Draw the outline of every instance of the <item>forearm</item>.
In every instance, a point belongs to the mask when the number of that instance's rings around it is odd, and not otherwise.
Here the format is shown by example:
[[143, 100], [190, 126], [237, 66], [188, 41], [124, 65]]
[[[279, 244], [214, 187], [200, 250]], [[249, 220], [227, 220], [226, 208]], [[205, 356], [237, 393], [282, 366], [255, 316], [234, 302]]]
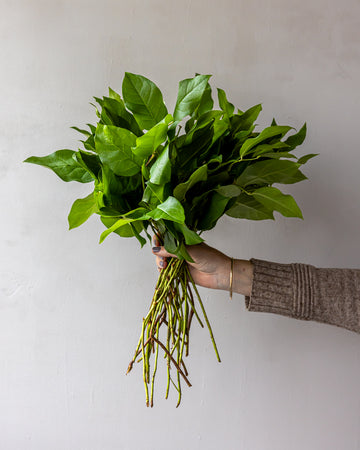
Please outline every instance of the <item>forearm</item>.
[[312, 320], [341, 327], [360, 333], [360, 269], [324, 269], [305, 264], [283, 264], [253, 259], [253, 282], [251, 292], [245, 295], [246, 306], [249, 311], [269, 312], [303, 320]]

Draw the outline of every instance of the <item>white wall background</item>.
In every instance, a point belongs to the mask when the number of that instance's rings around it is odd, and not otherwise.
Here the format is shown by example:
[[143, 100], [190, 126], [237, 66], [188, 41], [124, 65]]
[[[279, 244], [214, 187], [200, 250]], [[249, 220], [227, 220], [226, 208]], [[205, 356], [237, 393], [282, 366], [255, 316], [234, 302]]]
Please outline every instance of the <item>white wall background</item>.
[[157, 275], [150, 249], [140, 251], [137, 241], [110, 236], [100, 247], [97, 240], [102, 227], [96, 216], [78, 230], [67, 231], [67, 214], [74, 199], [85, 195], [90, 187], [72, 183], [66, 184], [44, 168], [21, 164], [30, 155], [44, 155], [62, 148], [76, 148], [79, 135], [68, 127], [96, 120], [90, 102], [93, 96], [106, 95], [108, 85], [119, 91], [125, 70], [146, 75], [159, 85], [171, 110], [175, 102], [178, 81], [197, 72], [213, 74], [212, 87], [222, 87], [235, 105], [243, 109], [262, 101], [261, 126], [273, 119], [299, 128], [306, 119], [309, 133], [300, 153], [321, 153], [303, 169], [310, 180], [288, 188], [303, 210], [305, 220], [277, 218], [276, 223], [255, 223], [226, 218], [207, 237], [209, 243], [236, 257], [256, 257], [282, 262], [303, 262], [325, 267], [359, 267], [360, 218], [360, 151], [359, 147], [360, 7], [359, 0], [272, 0], [182, 0], [100, 0], [1, 0], [0, 29], [0, 149], [1, 153], [0, 374], [0, 450], [114, 450], [164, 449], [319, 450], [360, 450], [360, 335], [336, 327], [245, 310], [243, 296], [236, 296], [231, 304], [226, 292], [202, 291], [223, 361], [218, 365], [206, 330], [193, 326], [190, 362], [192, 389], [184, 388], [182, 407], [175, 409], [176, 397], [164, 401], [165, 379], [159, 377], [154, 409], [145, 408], [141, 369], [137, 367], [127, 378], [124, 374], [138, 338], [142, 318], [148, 307]]

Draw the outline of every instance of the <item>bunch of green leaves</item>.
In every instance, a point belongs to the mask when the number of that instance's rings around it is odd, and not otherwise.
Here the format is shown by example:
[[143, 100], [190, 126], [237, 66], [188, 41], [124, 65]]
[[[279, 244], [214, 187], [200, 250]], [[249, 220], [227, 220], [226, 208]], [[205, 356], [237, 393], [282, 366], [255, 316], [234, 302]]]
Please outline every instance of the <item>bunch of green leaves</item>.
[[[214, 109], [209, 75], [200, 75], [180, 81], [174, 111], [169, 113], [160, 90], [152, 81], [140, 75], [125, 73], [122, 86], [122, 97], [110, 88], [108, 97], [95, 98], [96, 124], [88, 124], [86, 129], [73, 128], [83, 135], [82, 148], [76, 151], [67, 149], [59, 150], [47, 156], [32, 156], [25, 161], [41, 165], [54, 171], [62, 180], [93, 184], [92, 190], [86, 197], [75, 200], [68, 216], [70, 229], [80, 226], [93, 214], [98, 214], [106, 228], [99, 238], [101, 243], [111, 232], [123, 237], [135, 237], [143, 247], [151, 232], [156, 233], [170, 253], [176, 254], [180, 259], [171, 258], [168, 265], [160, 274], [148, 314], [143, 319], [140, 337], [128, 372], [136, 361], [142, 361], [146, 403], [152, 407], [159, 349], [163, 349], [167, 364], [167, 378], [166, 399], [171, 383], [178, 392], [178, 406], [181, 399], [181, 378], [191, 387], [183, 356], [188, 354], [191, 321], [193, 316], [204, 326], [199, 314], [200, 309], [208, 329], [219, 362], [220, 358], [206, 312], [185, 260], [191, 260], [185, 246], [201, 243], [203, 231], [212, 229], [224, 214], [237, 218], [253, 220], [274, 219], [274, 210], [287, 217], [303, 217], [293, 197], [280, 191], [275, 185], [296, 183], [307, 178], [300, 169], [314, 154], [297, 157], [292, 151], [305, 140], [306, 124], [297, 132], [290, 133], [293, 127], [276, 124], [275, 120], [261, 131], [256, 130], [256, 121], [262, 108], [257, 105], [245, 111], [236, 110], [222, 89], [217, 89], [218, 109]], [[165, 342], [161, 342], [160, 328], [164, 323], [167, 329]], [[170, 367], [176, 368], [177, 380], [171, 376]], [[153, 353], [154, 359], [151, 376], [150, 358]]]
[[307, 179], [299, 168], [315, 155], [311, 154], [298, 158], [291, 152], [305, 140], [306, 124], [296, 133], [287, 136], [293, 127], [276, 124], [275, 120], [261, 131], [256, 131], [256, 121], [262, 108], [259, 104], [243, 112], [230, 103], [222, 89], [217, 89], [219, 109], [215, 109], [208, 75], [200, 75], [180, 81], [176, 104], [172, 114], [169, 113], [160, 90], [152, 81], [141, 75], [125, 73], [122, 85], [122, 97], [109, 87], [109, 95], [102, 98], [95, 97], [96, 125], [88, 124], [88, 129], [73, 128], [84, 135], [83, 148], [76, 151], [64, 149], [43, 157], [33, 156], [25, 161], [50, 168], [64, 181], [74, 181], [93, 184], [93, 190], [84, 198], [78, 199], [73, 203], [68, 218], [70, 229], [80, 226], [93, 214], [98, 214], [106, 228], [99, 239], [101, 243], [111, 232], [123, 237], [136, 237], [143, 247], [151, 230], [162, 237], [166, 249], [181, 258], [190, 259], [185, 246], [202, 242], [201, 232], [212, 229], [223, 214], [238, 218], [254, 220], [274, 219], [274, 210], [287, 217], [303, 217], [293, 197], [280, 191], [274, 184], [291, 184]]

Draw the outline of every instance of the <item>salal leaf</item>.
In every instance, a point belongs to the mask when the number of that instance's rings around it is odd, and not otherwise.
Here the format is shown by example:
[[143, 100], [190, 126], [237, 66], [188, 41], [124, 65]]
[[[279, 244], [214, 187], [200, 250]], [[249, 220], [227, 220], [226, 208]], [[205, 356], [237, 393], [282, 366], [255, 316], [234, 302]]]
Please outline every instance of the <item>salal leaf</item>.
[[120, 219], [116, 220], [110, 227], [101, 234], [99, 243], [102, 243], [108, 235], [122, 227], [132, 222], [145, 220], [148, 218], [147, 214], [147, 210], [144, 208], [138, 208], [134, 210], [133, 210], [128, 213], [123, 215]]
[[283, 158], [297, 159], [297, 158], [294, 154], [284, 151], [285, 152], [278, 151], [280, 152], [275, 151], [277, 152], [262, 153], [264, 154], [259, 155], [259, 157], [264, 158], [278, 159]]
[[267, 208], [250, 195], [243, 193], [237, 197], [236, 201], [226, 212], [227, 215], [231, 217], [252, 220], [261, 220], [274, 219], [273, 215], [272, 210]]
[[152, 166], [150, 170], [150, 181], [151, 183], [160, 185], [169, 182], [171, 178], [171, 165], [169, 157], [169, 147], [168, 144], [158, 157], [155, 162]]
[[[214, 110], [213, 111], [209, 111], [200, 116], [197, 122], [196, 126], [203, 126], [207, 124], [212, 124], [213, 133], [212, 140], [212, 144], [229, 129], [228, 121], [222, 119], [223, 113], [222, 111]], [[191, 129], [190, 133], [194, 131]]]
[[211, 75], [198, 75], [193, 78], [185, 79], [179, 82], [179, 86], [177, 100], [173, 114], [175, 121], [181, 121], [185, 117], [192, 114], [200, 104], [205, 91], [207, 88], [208, 81]]
[[166, 201], [158, 205], [156, 209], [152, 211], [148, 212], [148, 216], [156, 220], [164, 219], [180, 223], [184, 223], [185, 219], [185, 215], [183, 207], [179, 201], [175, 197], [169, 196]]
[[314, 157], [318, 156], [318, 154], [309, 154], [305, 155], [299, 158], [297, 162], [302, 165], [306, 163], [309, 160]]
[[85, 149], [94, 152], [95, 150], [95, 143], [94, 139], [96, 128], [97, 127], [94, 127], [94, 131], [92, 131], [92, 133], [85, 141], [81, 141], [83, 144]]
[[279, 151], [285, 149], [288, 151], [290, 150], [288, 145], [282, 141], [278, 141], [278, 142], [271, 144], [263, 144], [257, 145], [252, 156], [253, 157], [258, 157], [263, 154], [275, 151]]
[[176, 230], [177, 230], [184, 236], [185, 242], [188, 245], [195, 245], [205, 241], [194, 231], [189, 229], [186, 225], [187, 224], [174, 223], [174, 226]]
[[225, 197], [231, 198], [236, 197], [238, 197], [241, 193], [242, 192], [240, 188], [237, 186], [233, 184], [229, 185], [220, 186], [216, 191], [217, 192]]
[[122, 88], [122, 92], [126, 107], [133, 113], [137, 121], [142, 129], [149, 130], [164, 118], [167, 114], [167, 109], [164, 103], [162, 94], [158, 87], [150, 80], [144, 76], [138, 75], [132, 73], [126, 72], [123, 81]]
[[71, 208], [70, 212], [68, 216], [69, 230], [77, 227], [84, 223], [92, 214], [96, 213], [98, 209], [96, 200], [95, 200], [93, 192], [86, 197], [81, 199], [76, 199]]
[[243, 144], [240, 149], [240, 156], [242, 157], [246, 155], [251, 149], [260, 143], [268, 139], [278, 136], [282, 137], [293, 127], [287, 126], [271, 126], [266, 128], [256, 137], [247, 139]]
[[[134, 221], [134, 222], [126, 224], [120, 227], [113, 231], [116, 235], [117, 234], [122, 237], [135, 237], [139, 236], [139, 234], [143, 229], [143, 222], [141, 221]], [[109, 228], [119, 219], [111, 217], [101, 216], [101, 220], [104, 225], [108, 228]], [[143, 246], [144, 244], [144, 240], [145, 239], [140, 236], [140, 241]]]
[[118, 215], [123, 214], [136, 207], [138, 203], [137, 199], [139, 196], [138, 189], [141, 185], [141, 176], [139, 175], [128, 177], [117, 176], [106, 164], [102, 168], [99, 178], [101, 182], [96, 183], [96, 190], [98, 194], [98, 201], [103, 203], [106, 206], [118, 211]]
[[217, 89], [218, 95], [219, 106], [226, 115], [227, 117], [231, 117], [233, 115], [234, 111], [234, 105], [228, 101], [226, 95], [225, 91], [219, 88]]
[[184, 242], [182, 240], [176, 253], [176, 255], [177, 257], [185, 260], [191, 263], [192, 263], [196, 262], [193, 260], [188, 252]]
[[290, 195], [283, 194], [279, 189], [272, 187], [265, 187], [258, 189], [252, 193], [256, 200], [257, 200], [267, 208], [271, 210], [275, 210], [279, 212], [286, 217], [296, 217], [303, 218], [301, 211], [293, 197]]
[[141, 171], [142, 159], [132, 153], [132, 147], [134, 147], [136, 142], [136, 136], [129, 130], [112, 126], [98, 124], [95, 137], [95, 142], [96, 150], [103, 164], [107, 164], [115, 174], [122, 176], [132, 176]]
[[160, 185], [154, 184], [149, 181], [149, 182], [146, 183], [146, 187], [143, 194], [142, 201], [148, 204], [153, 208], [164, 201], [165, 197], [165, 192], [167, 191], [166, 187], [167, 186], [162, 184]]
[[76, 155], [76, 159], [81, 166], [87, 171], [89, 172], [94, 179], [98, 178], [99, 171], [101, 170], [101, 163], [98, 155], [93, 153], [86, 152], [81, 150], [80, 150], [74, 155]]
[[197, 224], [197, 229], [202, 230], [209, 230], [213, 228], [216, 224], [219, 218], [224, 214], [225, 210], [230, 198], [224, 196], [214, 191], [210, 197], [210, 200], [206, 207], [200, 212], [201, 213], [200, 219]]
[[108, 88], [109, 92], [109, 98], [112, 98], [120, 102], [122, 101], [121, 96], [115, 91], [110, 87]]
[[212, 92], [211, 87], [209, 83], [207, 83], [206, 87], [203, 94], [199, 105], [193, 114], [194, 118], [198, 118], [199, 117], [203, 114], [207, 112], [212, 110], [213, 108], [214, 103], [212, 97]]
[[102, 101], [102, 105], [101, 118], [102, 123], [108, 125], [113, 125], [130, 130], [132, 132], [137, 136], [141, 136], [143, 133], [138, 124], [134, 116], [126, 110], [124, 102], [121, 98], [117, 99], [108, 97], [104, 97]]
[[70, 127], [70, 128], [75, 130], [80, 133], [88, 137], [92, 135], [91, 134], [88, 130], [81, 129], [75, 126], [74, 126]]
[[186, 121], [185, 126], [185, 132], [187, 133], [191, 132], [192, 128], [193, 128], [196, 120], [195, 117], [191, 117]]
[[183, 201], [188, 190], [192, 188], [195, 184], [201, 181], [205, 181], [207, 178], [207, 165], [205, 164], [194, 171], [186, 182], [182, 183], [181, 183], [175, 187], [173, 193], [174, 197], [178, 199], [180, 202]]
[[286, 139], [285, 143], [290, 147], [289, 150], [294, 150], [297, 146], [302, 144], [306, 136], [307, 128], [305, 123], [298, 133], [295, 134], [290, 136]]
[[175, 237], [172, 232], [169, 231], [169, 229], [166, 229], [163, 235], [164, 246], [166, 251], [172, 254], [176, 254], [178, 249], [178, 243]]
[[292, 161], [282, 160], [270, 159], [268, 160], [260, 161], [253, 164], [249, 165], [235, 181], [235, 184], [244, 187], [251, 185], [256, 185], [277, 183], [290, 184], [298, 182], [308, 178], [298, 169], [298, 164]]
[[157, 209], [160, 210], [166, 214], [172, 221], [180, 223], [184, 223], [185, 219], [185, 215], [183, 207], [179, 201], [175, 198], [171, 196], [169, 196], [166, 200], [166, 201], [157, 206]]
[[126, 225], [132, 222], [137, 220], [138, 219], [126, 218], [122, 218], [120, 219], [119, 219], [111, 226], [101, 234], [100, 238], [99, 243], [102, 243], [108, 235]]
[[241, 131], [246, 131], [250, 129], [253, 125], [255, 121], [260, 113], [262, 109], [262, 105], [258, 104], [250, 108], [246, 111], [244, 113], [240, 112], [230, 118], [231, 126], [234, 134], [238, 133]]
[[93, 181], [91, 174], [81, 166], [74, 156], [76, 152], [65, 149], [63, 150], [59, 150], [49, 155], [42, 157], [32, 156], [26, 159], [24, 162], [40, 165], [50, 169], [64, 181], [68, 182], [71, 181], [75, 181], [85, 183]]
[[169, 113], [162, 121], [157, 124], [146, 133], [140, 137], [136, 138], [136, 146], [132, 149], [134, 154], [142, 158], [148, 158], [151, 154], [155, 152], [156, 150], [167, 138], [168, 125], [173, 121], [173, 118]]
[[179, 178], [187, 177], [201, 165], [203, 165], [206, 160], [206, 155], [211, 147], [214, 133], [213, 126], [213, 120], [212, 122], [199, 125], [199, 127], [195, 127], [192, 132], [188, 134], [182, 142], [176, 145], [177, 151], [176, 167]]

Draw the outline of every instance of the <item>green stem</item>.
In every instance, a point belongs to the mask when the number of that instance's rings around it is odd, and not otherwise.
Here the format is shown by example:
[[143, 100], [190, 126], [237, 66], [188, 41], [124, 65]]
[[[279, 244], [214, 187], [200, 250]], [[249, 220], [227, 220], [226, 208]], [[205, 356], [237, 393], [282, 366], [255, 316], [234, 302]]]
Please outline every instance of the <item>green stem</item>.
[[188, 274], [193, 287], [202, 310], [210, 335], [214, 348], [218, 361], [221, 362], [221, 361], [216, 344], [211, 327], [210, 323], [207, 316], [206, 312], [199, 293], [197, 289], [194, 281], [188, 269]]

